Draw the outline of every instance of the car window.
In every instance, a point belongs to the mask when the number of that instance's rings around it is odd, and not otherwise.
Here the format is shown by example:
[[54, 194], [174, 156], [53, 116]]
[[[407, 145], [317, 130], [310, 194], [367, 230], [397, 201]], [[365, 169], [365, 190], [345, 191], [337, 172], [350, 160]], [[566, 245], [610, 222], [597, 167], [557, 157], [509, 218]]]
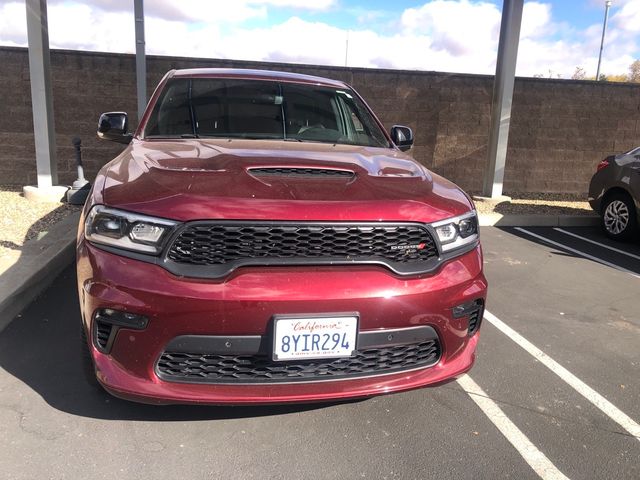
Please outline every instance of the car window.
[[369, 113], [366, 108], [354, 93], [348, 90], [294, 85], [283, 85], [283, 94], [285, 102], [285, 111], [287, 122], [287, 137], [301, 140], [373, 146], [388, 146], [386, 139]]
[[168, 82], [155, 105], [145, 129], [145, 137], [211, 137], [273, 139], [284, 139], [302, 142], [319, 142], [388, 147], [387, 139], [359, 97], [349, 90], [306, 85], [290, 84], [255, 80], [211, 79], [204, 78], [188, 79], [173, 79]]

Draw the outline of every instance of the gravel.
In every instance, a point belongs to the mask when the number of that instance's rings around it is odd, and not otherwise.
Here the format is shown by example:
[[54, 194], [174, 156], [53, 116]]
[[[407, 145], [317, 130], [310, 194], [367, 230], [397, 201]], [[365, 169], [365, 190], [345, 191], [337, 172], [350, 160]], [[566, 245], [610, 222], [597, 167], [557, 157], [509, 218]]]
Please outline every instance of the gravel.
[[28, 201], [22, 195], [22, 187], [4, 185], [0, 185], [0, 259], [18, 256], [25, 242], [41, 236], [54, 224], [75, 211], [78, 211], [81, 207], [58, 202], [44, 203]]
[[497, 202], [499, 203], [485, 200], [476, 200], [475, 203], [477, 211], [482, 214], [498, 213], [504, 215], [508, 214], [519, 215], [528, 215], [532, 214], [543, 215], [594, 215], [594, 212], [584, 197], [576, 195], [560, 194], [544, 194], [540, 193], [532, 194], [512, 194], [506, 193], [507, 196], [511, 197], [511, 201]]

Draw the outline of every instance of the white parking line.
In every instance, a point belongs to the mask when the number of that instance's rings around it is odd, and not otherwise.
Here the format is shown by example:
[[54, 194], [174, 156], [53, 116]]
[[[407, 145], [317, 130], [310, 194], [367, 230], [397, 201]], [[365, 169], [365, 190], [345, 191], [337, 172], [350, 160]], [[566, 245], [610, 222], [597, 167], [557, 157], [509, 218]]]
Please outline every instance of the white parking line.
[[640, 442], [640, 425], [615, 406], [605, 398], [526, 339], [491, 313], [485, 310], [484, 314], [484, 318], [553, 372], [611, 419], [617, 423], [625, 430]]
[[516, 230], [539, 239], [563, 249], [579, 255], [583, 257], [613, 268], [620, 271], [631, 275], [636, 278], [640, 278], [640, 276], [634, 272], [602, 259], [581, 251], [552, 240], [545, 237], [529, 231], [523, 228], [519, 227], [515, 227], [515, 231]]
[[572, 236], [579, 239], [599, 246], [607, 249], [630, 257], [636, 259], [640, 260], [640, 256], [631, 253], [596, 241], [569, 231], [567, 231], [561, 228], [554, 227], [553, 229], [564, 234]]
[[569, 480], [526, 436], [505, 414], [499, 406], [492, 400], [488, 396], [476, 382], [471, 379], [467, 374], [456, 380], [489, 419], [518, 452], [533, 470], [544, 480]]

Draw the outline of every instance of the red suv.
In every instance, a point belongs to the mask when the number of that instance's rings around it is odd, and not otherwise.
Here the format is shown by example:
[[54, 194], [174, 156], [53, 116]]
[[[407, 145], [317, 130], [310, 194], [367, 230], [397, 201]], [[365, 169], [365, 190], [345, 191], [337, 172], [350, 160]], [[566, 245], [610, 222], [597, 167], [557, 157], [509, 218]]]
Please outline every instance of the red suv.
[[196, 69], [171, 71], [161, 80], [135, 133], [127, 133], [127, 114], [113, 111], [100, 116], [98, 137], [128, 144], [124, 151], [99, 172], [83, 212], [77, 243], [77, 271], [87, 374], [115, 396], [143, 402], [227, 404], [318, 401], [377, 395], [445, 382], [469, 370], [474, 361], [486, 290], [477, 219], [472, 200], [455, 185], [427, 170], [405, 153], [414, 141], [408, 127], [394, 126], [389, 135], [359, 95], [344, 82], [297, 74], [248, 70]]

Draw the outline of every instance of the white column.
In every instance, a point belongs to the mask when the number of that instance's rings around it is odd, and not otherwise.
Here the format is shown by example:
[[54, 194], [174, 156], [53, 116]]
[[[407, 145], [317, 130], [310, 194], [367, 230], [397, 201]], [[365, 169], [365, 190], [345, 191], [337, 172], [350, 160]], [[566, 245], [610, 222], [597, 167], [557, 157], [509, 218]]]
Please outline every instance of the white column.
[[143, 0], [134, 0], [135, 31], [136, 51], [136, 67], [137, 91], [138, 123], [141, 121], [147, 103], [146, 82], [146, 69], [145, 46], [144, 15], [143, 4]]
[[491, 126], [489, 139], [487, 168], [484, 179], [483, 194], [486, 197], [496, 198], [502, 196], [505, 164], [508, 140], [518, 47], [523, 7], [523, 0], [504, 0], [503, 4], [502, 17], [491, 113]]
[[47, 11], [46, 0], [26, 0], [28, 42], [30, 76], [37, 172], [37, 183], [39, 188], [46, 188], [58, 183], [56, 152], [55, 131], [51, 82]]

